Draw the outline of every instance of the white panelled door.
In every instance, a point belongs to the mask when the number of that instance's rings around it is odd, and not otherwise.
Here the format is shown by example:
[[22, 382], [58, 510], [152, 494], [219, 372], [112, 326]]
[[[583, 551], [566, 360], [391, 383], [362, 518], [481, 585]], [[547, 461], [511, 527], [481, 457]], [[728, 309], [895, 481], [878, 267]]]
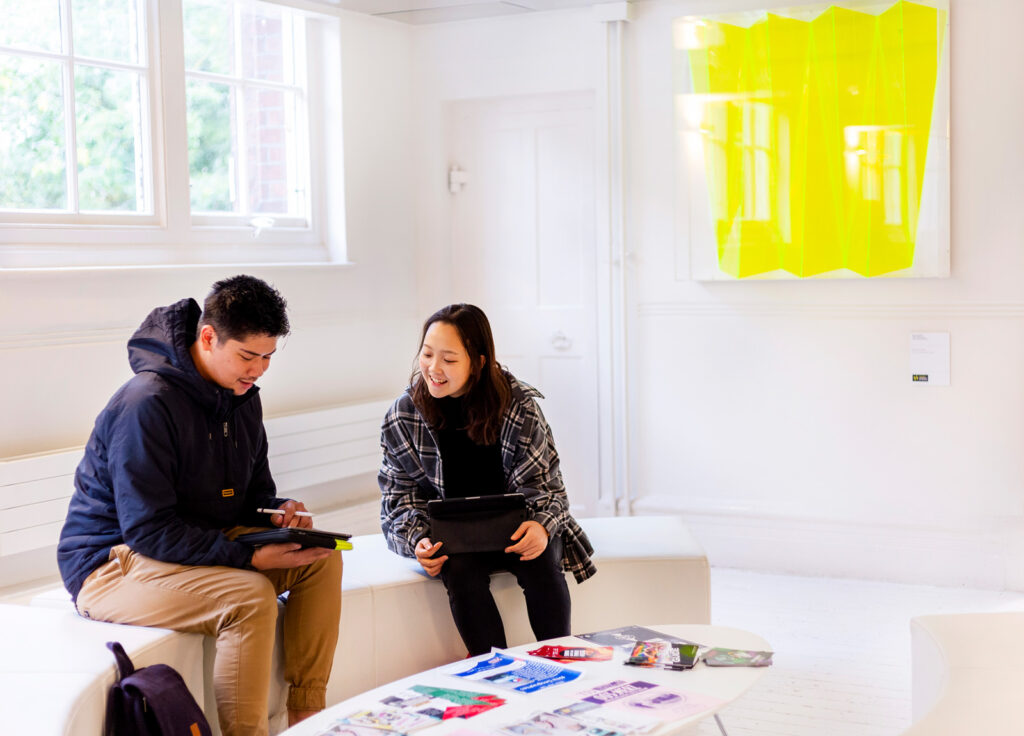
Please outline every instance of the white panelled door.
[[547, 397], [540, 404], [554, 432], [569, 496], [576, 514], [595, 513], [599, 492], [599, 454], [595, 223], [594, 218], [594, 105], [592, 92], [452, 103], [449, 129], [452, 202], [452, 283], [456, 300], [477, 304], [488, 314], [494, 333], [498, 357], [516, 376], [538, 388]]

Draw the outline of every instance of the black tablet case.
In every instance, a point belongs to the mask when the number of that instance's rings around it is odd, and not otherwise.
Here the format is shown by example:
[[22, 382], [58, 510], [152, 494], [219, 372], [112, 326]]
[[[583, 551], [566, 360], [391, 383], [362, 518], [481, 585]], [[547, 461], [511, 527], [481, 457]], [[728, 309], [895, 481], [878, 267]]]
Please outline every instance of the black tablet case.
[[256, 546], [278, 543], [293, 542], [299, 543], [306, 547], [322, 547], [330, 549], [338, 549], [338, 541], [347, 541], [353, 535], [312, 529], [304, 529], [293, 527], [268, 529], [263, 531], [246, 533], [238, 536], [235, 540]]
[[510, 538], [517, 528], [527, 519], [525, 497], [519, 493], [512, 493], [428, 501], [427, 507], [431, 525], [430, 541], [444, 543], [438, 554], [455, 554], [503, 550], [514, 543]]

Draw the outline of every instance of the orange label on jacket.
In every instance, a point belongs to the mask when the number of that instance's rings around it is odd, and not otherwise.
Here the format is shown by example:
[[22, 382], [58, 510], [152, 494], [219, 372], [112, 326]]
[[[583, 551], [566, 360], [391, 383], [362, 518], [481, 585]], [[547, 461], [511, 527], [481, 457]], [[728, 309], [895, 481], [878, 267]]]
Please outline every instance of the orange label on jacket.
[[234, 494], [234, 489], [232, 488], [227, 488], [222, 490], [222, 497], [232, 497]]
[[191, 736], [201, 736], [201, 732], [198, 724], [199, 723], [195, 722], [190, 725], [190, 732]]

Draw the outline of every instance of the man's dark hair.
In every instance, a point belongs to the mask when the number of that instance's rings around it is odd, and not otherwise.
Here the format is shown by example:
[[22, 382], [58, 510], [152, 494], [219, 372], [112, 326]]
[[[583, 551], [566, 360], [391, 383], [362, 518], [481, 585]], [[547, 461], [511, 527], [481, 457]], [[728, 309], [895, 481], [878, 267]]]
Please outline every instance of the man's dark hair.
[[243, 340], [255, 335], [265, 335], [280, 337], [288, 334], [290, 327], [286, 311], [287, 303], [277, 290], [262, 280], [248, 275], [238, 275], [215, 283], [205, 300], [199, 326], [208, 325], [212, 326], [221, 340]]

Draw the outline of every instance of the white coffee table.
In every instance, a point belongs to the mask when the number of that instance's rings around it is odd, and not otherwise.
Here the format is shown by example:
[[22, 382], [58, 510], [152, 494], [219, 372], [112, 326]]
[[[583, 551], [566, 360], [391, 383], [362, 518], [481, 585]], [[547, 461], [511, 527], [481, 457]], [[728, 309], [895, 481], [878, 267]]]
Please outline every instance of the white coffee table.
[[[326, 730], [339, 719], [362, 708], [378, 704], [381, 698], [414, 685], [429, 685], [496, 694], [506, 699], [506, 705], [468, 719], [455, 719], [415, 732], [417, 736], [441, 736], [462, 730], [492, 733], [502, 726], [527, 718], [533, 713], [567, 705], [575, 700], [575, 693], [613, 680], [646, 681], [683, 691], [711, 696], [721, 703], [685, 719], [665, 724], [653, 733], [663, 736], [686, 733], [700, 721], [713, 716], [724, 735], [726, 730], [717, 712], [742, 695], [772, 668], [768, 667], [708, 667], [702, 663], [690, 670], [674, 671], [656, 668], [639, 668], [622, 664], [626, 655], [618, 649], [612, 660], [603, 662], [583, 662], [567, 665], [584, 673], [579, 679], [532, 694], [514, 693], [478, 680], [464, 680], [443, 673], [436, 668], [389, 683], [336, 704], [317, 715], [287, 730], [282, 736], [314, 736]], [[722, 647], [740, 650], [770, 650], [770, 645], [761, 637], [748, 631], [727, 627], [691, 624], [643, 625], [648, 628], [710, 647]], [[509, 653], [519, 656], [544, 644], [580, 645], [589, 643], [573, 636], [508, 648]]]

